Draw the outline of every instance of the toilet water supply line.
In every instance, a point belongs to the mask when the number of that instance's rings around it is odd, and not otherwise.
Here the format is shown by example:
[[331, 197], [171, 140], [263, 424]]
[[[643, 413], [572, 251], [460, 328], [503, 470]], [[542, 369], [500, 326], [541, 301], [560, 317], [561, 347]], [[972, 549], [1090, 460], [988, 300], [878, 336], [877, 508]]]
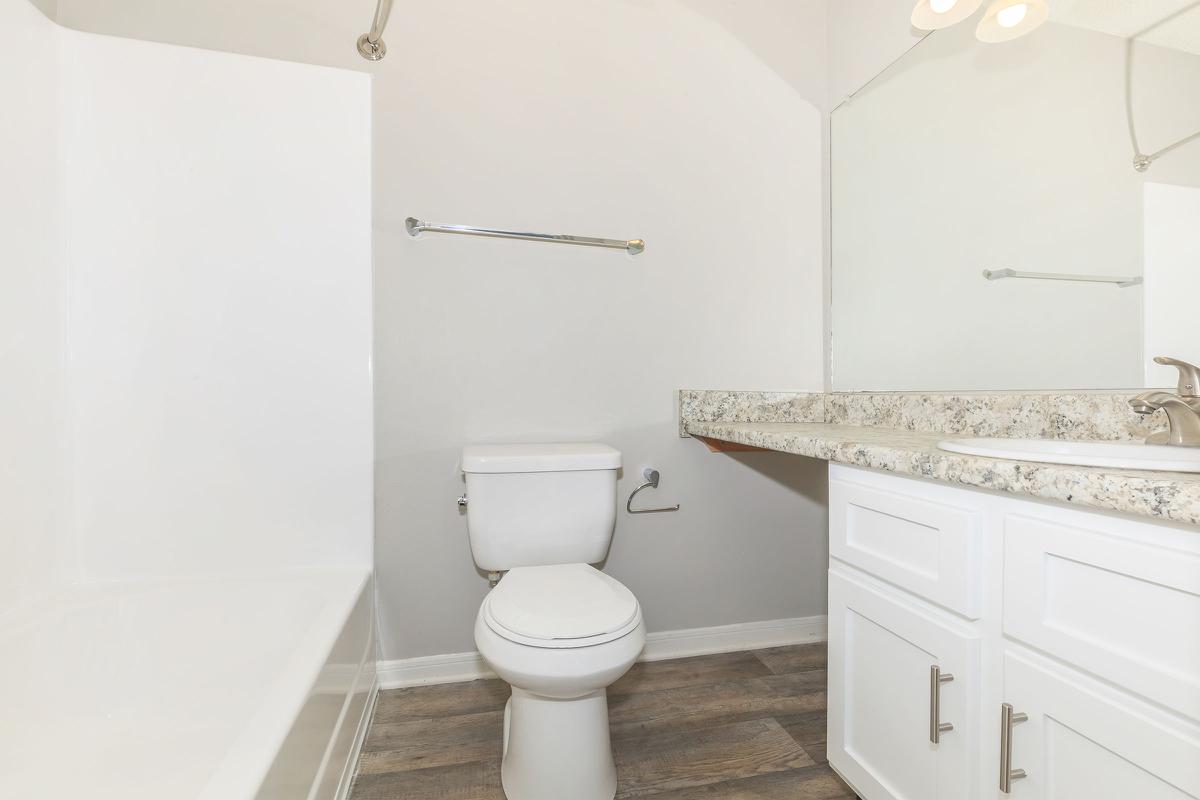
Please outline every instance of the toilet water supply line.
[[370, 61], [377, 62], [383, 59], [387, 52], [387, 47], [383, 40], [382, 35], [391, 12], [392, 0], [377, 0], [377, 6], [370, 31], [357, 39], [357, 48], [360, 55]]

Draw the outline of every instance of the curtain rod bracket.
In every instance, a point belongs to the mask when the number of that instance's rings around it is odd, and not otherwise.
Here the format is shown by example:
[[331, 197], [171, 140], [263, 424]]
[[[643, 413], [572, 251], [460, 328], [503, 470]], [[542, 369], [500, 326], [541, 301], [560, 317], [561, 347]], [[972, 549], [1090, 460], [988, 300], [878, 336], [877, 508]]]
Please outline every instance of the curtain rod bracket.
[[370, 34], [364, 34], [357, 40], [357, 48], [360, 55], [367, 60], [375, 62], [381, 61], [387, 53], [387, 48], [385, 43], [381, 38], [374, 42], [371, 41]]
[[382, 38], [391, 10], [392, 0], [378, 0], [370, 31], [357, 39], [357, 50], [364, 59], [374, 62], [380, 61], [387, 55], [387, 48]]

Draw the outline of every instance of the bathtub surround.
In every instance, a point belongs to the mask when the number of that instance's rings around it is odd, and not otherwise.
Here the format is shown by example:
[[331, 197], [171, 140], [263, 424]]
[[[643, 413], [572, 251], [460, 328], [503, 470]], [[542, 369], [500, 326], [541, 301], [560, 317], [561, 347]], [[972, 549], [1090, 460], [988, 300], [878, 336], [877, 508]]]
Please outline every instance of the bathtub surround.
[[64, 31], [62, 142], [67, 169], [62, 200], [68, 292], [74, 526], [81, 566], [89, 576], [115, 579], [320, 565], [369, 567], [372, 562], [372, 441], [369, 200], [363, 188], [370, 185], [370, 80], [361, 74]]
[[11, 111], [0, 130], [0, 145], [6, 150], [0, 206], [0, 470], [0, 674], [1, 796], [242, 800], [304, 785], [327, 797], [337, 791], [365, 719], [374, 683], [371, 334], [370, 80], [361, 74], [61, 30], [24, 0], [0, 0], [0, 106]]
[[0, 620], [24, 607], [36, 605], [69, 570], [66, 544], [59, 541], [64, 407], [59, 363], [63, 347], [62, 267], [57, 253], [61, 226], [57, 208], [61, 164], [55, 133], [58, 126], [56, 28], [30, 5], [6, 1], [0, 4], [0, 105], [6, 119], [0, 126], [0, 148], [6, 155], [0, 163], [0, 339], [0, 374], [5, 388], [0, 397]]

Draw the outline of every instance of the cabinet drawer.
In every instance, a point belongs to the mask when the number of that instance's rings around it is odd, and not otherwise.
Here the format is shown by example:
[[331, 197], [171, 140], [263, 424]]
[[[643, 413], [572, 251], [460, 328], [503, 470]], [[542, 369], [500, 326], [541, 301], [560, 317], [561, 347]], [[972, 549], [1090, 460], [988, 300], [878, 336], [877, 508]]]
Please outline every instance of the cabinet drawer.
[[964, 492], [912, 480], [839, 469], [831, 471], [829, 495], [830, 513], [830, 555], [968, 618], [977, 619], [980, 613], [980, 555], [982, 531], [982, 513], [963, 504], [971, 498]]
[[1004, 515], [1004, 631], [1007, 636], [1031, 645], [1066, 662], [1195, 719], [1200, 719], [1200, 537], [1195, 533], [1093, 516], [1047, 510]]

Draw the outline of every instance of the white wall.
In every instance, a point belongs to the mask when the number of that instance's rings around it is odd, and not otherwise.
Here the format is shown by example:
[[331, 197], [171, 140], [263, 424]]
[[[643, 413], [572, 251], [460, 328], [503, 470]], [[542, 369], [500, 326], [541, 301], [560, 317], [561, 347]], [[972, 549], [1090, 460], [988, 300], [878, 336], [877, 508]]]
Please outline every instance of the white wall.
[[88, 576], [118, 577], [250, 570], [293, 565], [371, 564], [371, 392], [370, 81], [362, 74], [65, 31], [62, 65], [65, 236], [71, 313], [69, 372], [72, 394], [72, 500], [81, 561]]
[[[297, 2], [283, 15], [267, 1], [241, 3], [236, 20], [216, 7], [174, 0], [62, 1], [60, 20], [91, 29], [365, 69], [375, 73], [376, 326], [378, 561], [385, 658], [473, 650], [471, 623], [487, 585], [471, 563], [464, 522], [453, 502], [463, 489], [457, 462], [460, 447], [476, 441], [587, 439], [607, 440], [626, 454], [621, 502], [650, 463], [664, 474], [660, 492], [646, 500], [684, 504], [678, 515], [620, 516], [608, 569], [639, 594], [652, 631], [824, 613], [823, 466], [777, 455], [715, 456], [676, 436], [673, 393], [682, 386], [815, 389], [823, 386], [822, 319], [821, 114], [826, 94], [824, 1], [759, 0], [753, 3], [682, 0], [598, 4], [584, 0], [530, 0], [517, 5], [463, 0], [398, 8], [386, 35], [389, 57], [372, 68], [355, 55], [352, 44], [369, 22], [375, 3]], [[413, 242], [402, 227], [409, 214], [435, 221], [647, 239], [647, 252], [635, 259], [618, 252], [428, 235]]]
[[59, 161], [57, 134], [57, 29], [24, 0], [5, 0], [0, 3], [0, 116], [5, 120], [0, 129], [0, 245], [0, 405], [0, 615], [32, 600], [63, 575], [57, 562], [59, 545], [61, 392], [59, 375], [65, 314], [59, 290], [61, 278], [57, 249]]
[[1173, 367], [1156, 365], [1152, 360], [1155, 356], [1166, 355], [1200, 365], [1200, 319], [1195, 312], [1195, 300], [1200, 294], [1200, 187], [1149, 183], [1145, 184], [1145, 285], [1144, 292], [1145, 340], [1143, 356], [1147, 386], [1175, 386], [1179, 372]]
[[925, 33], [912, 28], [910, 21], [914, 0], [828, 0], [828, 32], [829, 72], [828, 79], [829, 107], [834, 108], [848, 96], [855, 93], [922, 39]]
[[24, 0], [0, 0], [0, 147], [3, 151], [0, 203], [0, 531], [0, 615], [29, 603], [61, 582], [240, 571], [293, 566], [371, 565], [373, 554], [372, 483], [370, 79], [363, 74], [61, 31]]
[[[983, 280], [982, 270], [1006, 267], [1032, 271], [1130, 275], [1142, 273], [1142, 175], [1133, 170], [1124, 105], [1124, 43], [1119, 38], [1051, 23], [1031, 36], [999, 47], [978, 44], [969, 25], [941, 31], [833, 115], [833, 384], [836, 389], [891, 389], [914, 390], [1112, 388], [1141, 385], [1143, 373], [1142, 289], [1100, 284]], [[1200, 58], [1153, 48], [1140, 49], [1134, 96], [1147, 147], [1177, 126], [1200, 80]], [[1200, 148], [1179, 151], [1154, 165], [1150, 179], [1190, 182], [1200, 180]]]

